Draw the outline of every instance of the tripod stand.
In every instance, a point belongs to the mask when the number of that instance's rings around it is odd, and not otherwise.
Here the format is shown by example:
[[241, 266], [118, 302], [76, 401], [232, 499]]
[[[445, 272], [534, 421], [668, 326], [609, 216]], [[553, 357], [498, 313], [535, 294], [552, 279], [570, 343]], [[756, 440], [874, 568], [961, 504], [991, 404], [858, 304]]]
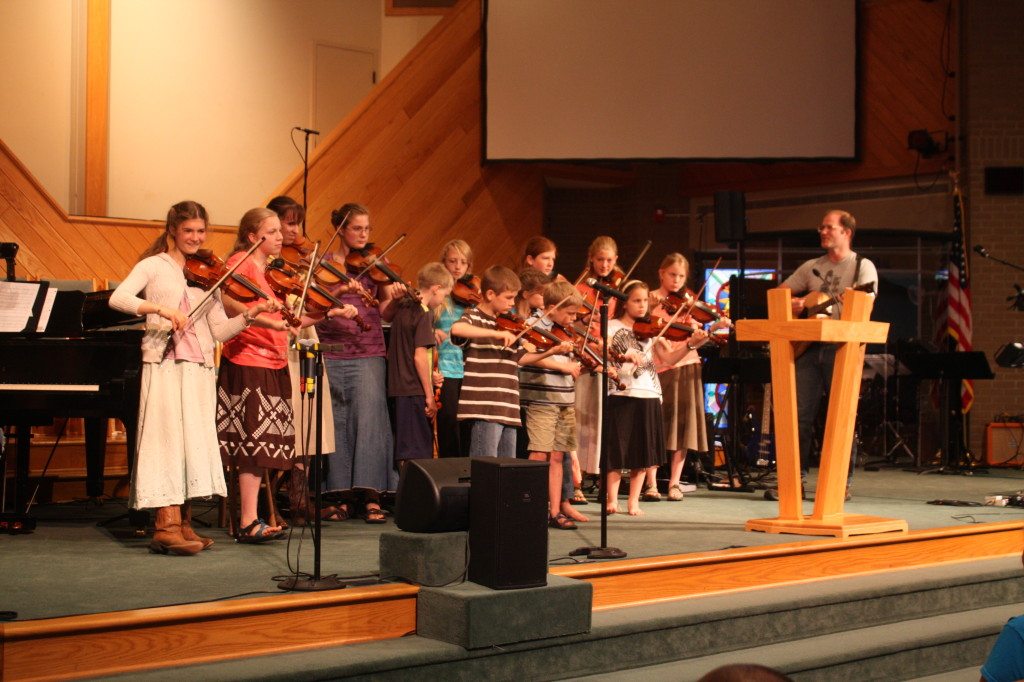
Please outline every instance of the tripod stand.
[[[865, 357], [866, 365], [873, 369], [882, 380], [882, 426], [880, 435], [874, 439], [876, 444], [880, 439], [883, 454], [881, 458], [867, 462], [864, 467], [866, 471], [877, 471], [883, 468], [898, 468], [905, 465], [900, 463], [901, 457], [907, 457], [911, 465], [916, 462], [916, 457], [906, 442], [899, 428], [902, 404], [901, 377], [909, 374], [900, 361], [900, 345], [897, 341], [896, 355], [888, 354], [888, 342], [884, 354]], [[892, 414], [889, 410], [890, 403], [889, 392], [890, 378], [894, 385], [893, 391], [894, 397]], [[890, 446], [890, 435], [893, 439]]]

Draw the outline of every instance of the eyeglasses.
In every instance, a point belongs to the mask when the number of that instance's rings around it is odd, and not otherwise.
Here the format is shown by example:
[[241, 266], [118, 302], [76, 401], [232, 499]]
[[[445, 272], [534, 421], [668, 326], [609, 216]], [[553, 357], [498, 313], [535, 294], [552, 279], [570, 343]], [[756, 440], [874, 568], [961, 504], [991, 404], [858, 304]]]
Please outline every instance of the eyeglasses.
[[818, 232], [837, 231], [842, 231], [844, 228], [841, 226], [820, 225], [817, 229]]
[[361, 234], [369, 234], [372, 230], [372, 226], [347, 226], [345, 229], [351, 232]]

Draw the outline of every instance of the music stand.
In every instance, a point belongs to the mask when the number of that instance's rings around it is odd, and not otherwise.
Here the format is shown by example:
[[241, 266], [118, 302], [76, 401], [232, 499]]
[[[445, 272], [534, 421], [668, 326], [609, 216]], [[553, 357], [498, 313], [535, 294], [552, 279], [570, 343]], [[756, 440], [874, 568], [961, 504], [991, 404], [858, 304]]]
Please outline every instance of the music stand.
[[993, 379], [994, 375], [983, 352], [977, 351], [926, 354], [908, 354], [903, 357], [904, 364], [919, 378], [941, 380], [944, 409], [944, 440], [943, 455], [937, 468], [926, 469], [918, 473], [963, 474], [973, 474], [973, 463], [969, 457], [969, 452], [964, 443], [963, 414], [960, 391], [955, 389], [965, 380]]
[[754, 492], [741, 474], [739, 487], [734, 484], [738, 473], [736, 463], [740, 449], [738, 428], [739, 424], [739, 387], [747, 383], [771, 384], [771, 371], [769, 358], [763, 357], [718, 357], [708, 358], [702, 370], [702, 380], [707, 383], [727, 383], [725, 409], [729, 416], [729, 447], [724, 449], [728, 484], [713, 484], [709, 479], [708, 490], [738, 492]]

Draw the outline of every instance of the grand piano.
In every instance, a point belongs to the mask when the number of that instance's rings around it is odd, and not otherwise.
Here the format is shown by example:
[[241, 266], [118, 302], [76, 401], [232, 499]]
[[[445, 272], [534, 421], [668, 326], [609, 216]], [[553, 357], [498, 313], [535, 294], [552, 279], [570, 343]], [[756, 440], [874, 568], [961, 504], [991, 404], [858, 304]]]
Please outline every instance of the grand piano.
[[48, 424], [56, 417], [85, 417], [87, 496], [98, 498], [104, 494], [103, 479], [108, 418], [118, 418], [125, 424], [129, 467], [135, 450], [140, 389], [142, 329], [122, 328], [142, 319], [127, 317], [108, 308], [110, 291], [95, 292], [59, 291], [56, 296], [45, 332], [0, 333], [0, 425], [14, 426], [13, 443], [7, 442], [6, 461], [13, 444], [15, 467], [14, 511], [24, 515], [29, 499], [28, 476], [31, 426]]

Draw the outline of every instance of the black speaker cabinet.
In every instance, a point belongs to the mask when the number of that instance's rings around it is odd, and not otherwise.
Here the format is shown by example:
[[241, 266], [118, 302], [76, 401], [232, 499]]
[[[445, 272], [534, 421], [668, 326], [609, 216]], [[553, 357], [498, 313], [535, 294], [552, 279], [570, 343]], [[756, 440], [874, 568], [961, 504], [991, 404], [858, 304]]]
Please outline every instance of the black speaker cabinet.
[[395, 520], [397, 528], [409, 532], [441, 532], [466, 531], [469, 527], [470, 458], [442, 458], [408, 460], [403, 469], [399, 482], [396, 499]]
[[548, 538], [547, 521], [548, 499], [547, 490], [548, 464], [544, 462], [506, 458], [479, 457], [471, 459], [470, 524], [469, 540], [470, 548], [469, 580], [494, 589], [511, 589], [546, 586]]
[[714, 195], [715, 229], [716, 240], [722, 243], [744, 241], [746, 233], [745, 194], [738, 191], [717, 191]]

